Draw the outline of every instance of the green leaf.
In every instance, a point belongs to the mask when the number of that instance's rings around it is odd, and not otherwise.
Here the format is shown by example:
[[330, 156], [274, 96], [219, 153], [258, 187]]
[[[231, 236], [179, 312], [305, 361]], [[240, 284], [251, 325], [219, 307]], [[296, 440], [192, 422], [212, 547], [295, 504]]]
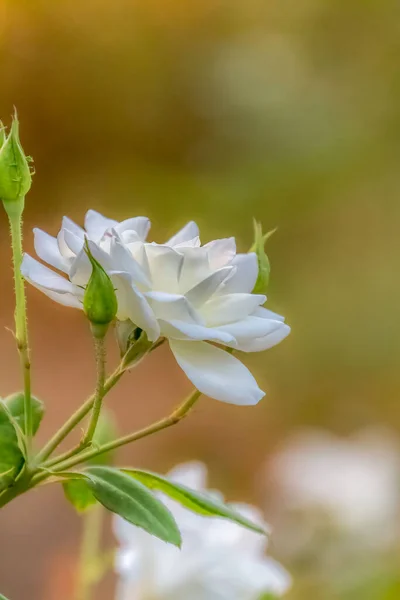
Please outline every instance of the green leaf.
[[71, 479], [64, 482], [63, 485], [64, 493], [66, 497], [80, 514], [88, 509], [98, 503], [92, 492], [86, 480], [84, 479]]
[[[12, 416], [24, 433], [25, 433], [24, 397], [24, 392], [18, 392], [7, 397], [5, 400], [6, 405]], [[35, 436], [37, 432], [44, 414], [44, 403], [32, 395], [31, 403], [32, 401], [32, 431]]]
[[16, 479], [23, 467], [25, 462], [24, 452], [21, 446], [20, 432], [18, 432], [18, 425], [13, 422], [12, 416], [5, 403], [1, 400], [0, 405], [0, 492], [9, 487]]
[[268, 534], [267, 530], [259, 525], [252, 522], [228, 505], [213, 498], [203, 493], [200, 493], [180, 484], [173, 483], [167, 479], [157, 474], [140, 470], [125, 470], [123, 471], [150, 489], [160, 491], [190, 510], [196, 513], [204, 516], [225, 518], [253, 531], [262, 534]]
[[0, 600], [8, 600], [4, 595], [0, 594]]
[[172, 515], [166, 507], [141, 483], [122, 471], [113, 468], [100, 466], [89, 466], [82, 473], [87, 476], [87, 482], [96, 499], [109, 510], [121, 516], [132, 524], [142, 528], [151, 534], [180, 548], [181, 542], [180, 532]]

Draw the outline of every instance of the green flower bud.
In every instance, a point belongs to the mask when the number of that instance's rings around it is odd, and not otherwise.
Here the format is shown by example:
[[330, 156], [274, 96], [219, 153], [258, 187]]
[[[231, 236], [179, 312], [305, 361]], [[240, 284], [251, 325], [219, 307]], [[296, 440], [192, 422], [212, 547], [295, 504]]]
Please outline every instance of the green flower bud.
[[21, 201], [29, 190], [31, 186], [32, 178], [28, 160], [23, 151], [19, 138], [19, 124], [16, 114], [13, 119], [9, 135], [5, 138], [5, 131], [3, 126], [1, 126], [0, 139], [0, 199], [4, 202], [14, 202]]
[[85, 245], [86, 252], [92, 266], [92, 273], [86, 288], [83, 300], [83, 306], [85, 314], [95, 328], [95, 332], [101, 337], [105, 334], [108, 326], [114, 319], [117, 313], [118, 305], [114, 288], [111, 279], [97, 260], [93, 257], [87, 239]]
[[262, 225], [254, 219], [254, 242], [249, 252], [254, 252], [257, 256], [259, 272], [258, 273], [258, 277], [252, 293], [259, 294], [265, 294], [268, 286], [270, 275], [270, 263], [267, 255], [265, 251], [265, 243], [273, 233], [277, 230], [275, 229], [265, 234], [262, 233]]

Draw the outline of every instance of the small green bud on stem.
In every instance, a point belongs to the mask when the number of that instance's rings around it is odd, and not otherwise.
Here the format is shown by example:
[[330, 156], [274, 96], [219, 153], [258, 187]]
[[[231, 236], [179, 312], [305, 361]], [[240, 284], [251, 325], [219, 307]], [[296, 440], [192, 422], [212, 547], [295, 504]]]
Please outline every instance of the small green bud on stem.
[[5, 130], [1, 124], [0, 133], [0, 197], [4, 204], [7, 211], [9, 206], [14, 203], [23, 204], [23, 199], [31, 187], [32, 177], [28, 160], [21, 145], [19, 137], [19, 122], [15, 113], [9, 134], [5, 137]]
[[86, 288], [83, 300], [83, 305], [84, 311], [92, 326], [92, 331], [96, 337], [104, 337], [109, 325], [115, 319], [118, 309], [118, 305], [116, 296], [112, 281], [106, 272], [97, 260], [92, 255], [87, 238], [85, 244], [85, 250], [92, 266], [92, 273]]
[[259, 294], [265, 294], [268, 286], [270, 275], [270, 263], [267, 255], [265, 251], [265, 243], [273, 233], [275, 233], [276, 229], [263, 234], [262, 229], [262, 225], [254, 219], [254, 242], [249, 252], [254, 252], [257, 256], [259, 272], [258, 273], [258, 277], [252, 293]]

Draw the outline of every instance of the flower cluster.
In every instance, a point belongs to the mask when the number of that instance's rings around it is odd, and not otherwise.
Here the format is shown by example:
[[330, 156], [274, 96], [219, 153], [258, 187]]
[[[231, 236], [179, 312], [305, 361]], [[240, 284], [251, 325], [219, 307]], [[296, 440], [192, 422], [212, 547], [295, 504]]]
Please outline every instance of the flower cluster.
[[[265, 537], [244, 529], [232, 522], [220, 519], [212, 519], [190, 512], [167, 498], [163, 498], [179, 525], [183, 539], [182, 550], [178, 549], [146, 534], [120, 517], [115, 516], [114, 529], [120, 545], [115, 566], [118, 576], [117, 600], [146, 600], [153, 597], [162, 600], [257, 600], [265, 594], [271, 594], [275, 597], [283, 595], [291, 585], [290, 577], [280, 564], [265, 556], [267, 541]], [[202, 463], [188, 463], [177, 467], [169, 474], [169, 478], [176, 483], [188, 486], [199, 491], [204, 491], [206, 484], [206, 469]], [[257, 508], [243, 504], [236, 504], [236, 510], [265, 526]]]
[[113, 281], [118, 305], [117, 318], [120, 323], [132, 325], [144, 331], [151, 343], [163, 338], [167, 339], [177, 362], [198, 390], [215, 399], [235, 404], [250, 405], [256, 404], [264, 394], [247, 368], [226, 349], [253, 352], [269, 349], [287, 336], [290, 331], [283, 318], [263, 307], [267, 296], [253, 293], [259, 272], [256, 253], [237, 254], [234, 238], [222, 239], [201, 245], [197, 225], [192, 221], [164, 244], [146, 241], [151, 224], [146, 217], [131, 218], [119, 223], [92, 210], [86, 213], [84, 229], [65, 217], [56, 238], [39, 229], [34, 230], [36, 251], [39, 258], [54, 269], [49, 268], [28, 255], [23, 256], [22, 271], [25, 279], [60, 304], [82, 309], [84, 292], [93, 271], [86, 248]]

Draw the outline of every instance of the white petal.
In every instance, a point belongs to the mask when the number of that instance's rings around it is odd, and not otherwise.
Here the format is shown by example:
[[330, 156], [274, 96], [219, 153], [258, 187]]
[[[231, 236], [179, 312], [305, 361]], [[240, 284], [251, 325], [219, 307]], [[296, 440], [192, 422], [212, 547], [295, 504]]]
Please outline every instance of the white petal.
[[228, 353], [205, 342], [195, 342], [170, 340], [171, 349], [178, 363], [198, 390], [210, 397], [229, 403], [241, 405], [256, 405], [265, 393], [259, 388], [256, 381], [247, 368], [238, 360]]
[[61, 255], [67, 259], [75, 258], [76, 255], [80, 252], [83, 247], [84, 243], [84, 238], [80, 237], [73, 232], [67, 229], [61, 229], [57, 237], [57, 241]]
[[[92, 272], [92, 268], [84, 246], [83, 246], [71, 264], [69, 276], [71, 280], [75, 285], [84, 286], [87, 284]], [[89, 248], [93, 256], [101, 265], [106, 271], [116, 270], [110, 256], [105, 252], [93, 241], [88, 241]]]
[[25, 253], [21, 266], [21, 272], [25, 279], [31, 283], [35, 287], [60, 304], [77, 308], [82, 308], [82, 303], [77, 299], [82, 297], [83, 293], [69, 281], [60, 275], [54, 272]]
[[214, 295], [201, 309], [201, 313], [204, 317], [208, 326], [216, 326], [231, 323], [242, 320], [254, 312], [259, 305], [265, 303], [266, 297], [262, 295], [237, 293], [226, 295]]
[[120, 241], [118, 237], [112, 236], [110, 247], [110, 254], [111, 260], [116, 269], [128, 272], [132, 277], [134, 282], [147, 288], [150, 288], [151, 284], [149, 279], [142, 268], [137, 261], [133, 258], [132, 254], [124, 244]]
[[197, 225], [195, 222], [191, 221], [184, 226], [181, 230], [167, 241], [166, 244], [170, 246], [173, 246], [187, 242], [199, 236], [199, 230]]
[[124, 243], [128, 250], [132, 255], [135, 260], [139, 265], [148, 280], [151, 281], [151, 277], [149, 264], [145, 247], [147, 245], [140, 241], [137, 241], [133, 243]]
[[71, 281], [74, 285], [81, 286], [86, 286], [90, 277], [92, 272], [92, 268], [88, 257], [84, 248], [83, 247], [76, 257], [72, 260], [70, 270], [69, 276]]
[[36, 228], [33, 230], [34, 236], [34, 246], [37, 254], [41, 259], [55, 268], [64, 272], [68, 272], [69, 268], [69, 261], [64, 258], [61, 254], [58, 246], [57, 239], [40, 229]]
[[239, 292], [246, 293], [251, 293], [255, 286], [258, 275], [258, 263], [256, 253], [249, 253], [247, 254], [239, 254], [233, 259], [231, 264], [237, 267], [236, 271], [229, 280], [225, 281], [221, 288], [220, 292], [225, 294], [228, 293], [235, 293]]
[[277, 313], [263, 307], [259, 307], [254, 311], [253, 315], [262, 318], [267, 319], [271, 319], [280, 321], [284, 322], [285, 318]]
[[145, 249], [148, 261], [151, 277], [153, 290], [171, 293], [177, 293], [179, 290], [179, 283], [183, 261], [183, 256], [170, 247], [156, 244], [146, 244]]
[[266, 557], [255, 558], [247, 556], [243, 564], [245, 574], [250, 577], [255, 587], [261, 592], [269, 593], [274, 596], [281, 597], [288, 591], [292, 584], [291, 578], [289, 574], [278, 562]]
[[243, 320], [228, 324], [218, 327], [218, 330], [226, 332], [232, 335], [235, 339], [237, 343], [235, 347], [239, 350], [242, 350], [242, 346], [247, 348], [252, 344], [254, 340], [268, 336], [277, 330], [282, 328], [283, 324], [281, 321], [277, 321], [270, 319], [264, 319], [251, 315]]
[[199, 461], [192, 461], [175, 466], [166, 476], [174, 482], [188, 487], [194, 490], [200, 491], [205, 489], [207, 484], [207, 468], [205, 464]]
[[267, 350], [273, 347], [278, 344], [289, 335], [291, 330], [289, 326], [285, 323], [279, 322], [280, 326], [272, 332], [263, 337], [256, 338], [251, 340], [245, 341], [240, 342], [239, 349], [245, 352], [257, 352]]
[[131, 276], [125, 272], [111, 272], [109, 274], [115, 286], [118, 303], [118, 312], [117, 316], [119, 320], [123, 320], [130, 319], [136, 325], [146, 332], [150, 341], [156, 341], [160, 334], [160, 329], [154, 314], [146, 299], [133, 282]]
[[191, 289], [185, 294], [186, 298], [191, 302], [193, 306], [198, 307], [205, 303], [217, 290], [220, 285], [231, 273], [234, 267], [227, 266], [216, 271]]
[[206, 248], [202, 247], [203, 248], [185, 248], [183, 255], [183, 263], [180, 275], [179, 284], [180, 293], [185, 293], [192, 288], [211, 275], [212, 271], [209, 264], [208, 252]]
[[193, 323], [204, 324], [201, 318], [185, 297], [185, 296], [154, 291], [145, 293], [145, 296], [158, 319], [162, 319], [168, 321], [175, 319], [189, 323]]
[[235, 237], [230, 237], [232, 238], [221, 239], [210, 242], [203, 247], [208, 248], [208, 253], [210, 265], [212, 269], [218, 269], [223, 267], [232, 262], [235, 257], [236, 253], [236, 246]]
[[85, 219], [85, 228], [87, 232], [89, 237], [96, 241], [100, 240], [100, 239], [108, 229], [115, 227], [118, 223], [117, 221], [107, 218], [102, 215], [98, 212], [93, 210], [89, 210], [86, 214]]
[[211, 341], [217, 342], [235, 347], [237, 346], [235, 338], [229, 333], [216, 329], [210, 328], [194, 323], [190, 323], [183, 321], [171, 319], [167, 321], [159, 318], [159, 322], [161, 329], [161, 334], [167, 338], [180, 340]]
[[174, 249], [180, 251], [178, 252], [184, 253], [186, 248], [197, 248], [201, 246], [201, 242], [199, 236], [196, 237], [190, 240], [183, 242], [179, 244], [175, 244], [173, 247]]
[[84, 240], [85, 235], [85, 231], [73, 221], [68, 217], [64, 216], [62, 220], [62, 229], [66, 229], [70, 231], [79, 238], [83, 240]]
[[139, 240], [144, 241], [147, 236], [151, 226], [150, 221], [147, 217], [136, 217], [134, 218], [127, 219], [115, 225], [115, 229], [119, 235], [132, 231], [136, 232]]

